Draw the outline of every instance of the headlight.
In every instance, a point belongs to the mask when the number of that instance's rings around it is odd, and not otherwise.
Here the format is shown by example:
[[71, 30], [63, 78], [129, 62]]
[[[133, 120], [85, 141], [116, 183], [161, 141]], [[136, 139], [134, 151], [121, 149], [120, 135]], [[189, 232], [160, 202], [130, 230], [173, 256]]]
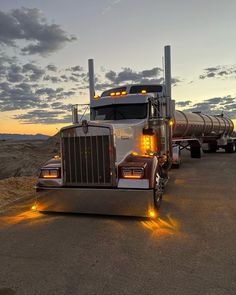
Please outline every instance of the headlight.
[[41, 169], [41, 172], [39, 178], [51, 179], [60, 178], [60, 170], [58, 169], [43, 169], [45, 168]]
[[131, 167], [123, 167], [122, 169], [121, 167], [122, 176], [123, 178], [138, 179], [139, 179], [143, 178], [144, 174], [144, 170], [143, 168]]

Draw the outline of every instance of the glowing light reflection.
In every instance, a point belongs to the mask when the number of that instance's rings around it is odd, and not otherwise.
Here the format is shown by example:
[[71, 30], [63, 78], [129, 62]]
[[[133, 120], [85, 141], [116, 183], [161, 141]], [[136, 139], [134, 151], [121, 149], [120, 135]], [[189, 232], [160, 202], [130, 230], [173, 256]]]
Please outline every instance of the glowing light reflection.
[[151, 220], [141, 221], [141, 224], [143, 227], [151, 232], [153, 236], [158, 236], [173, 235], [179, 232], [179, 223], [175, 220], [169, 216], [168, 215], [165, 219], [160, 217], [154, 220]]
[[39, 212], [30, 210], [19, 214], [11, 216], [4, 216], [0, 218], [2, 225], [14, 225], [24, 221], [28, 221], [31, 220], [36, 219], [42, 216]]

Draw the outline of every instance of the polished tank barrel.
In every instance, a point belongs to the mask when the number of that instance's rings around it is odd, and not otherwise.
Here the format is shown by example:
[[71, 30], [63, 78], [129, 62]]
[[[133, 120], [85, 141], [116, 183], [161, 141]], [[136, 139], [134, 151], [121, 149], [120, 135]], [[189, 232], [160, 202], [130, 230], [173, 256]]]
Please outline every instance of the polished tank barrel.
[[229, 135], [233, 132], [234, 126], [233, 122], [229, 118], [221, 116], [213, 116], [200, 113], [192, 113], [180, 111], [176, 110], [174, 114], [174, 118], [173, 137], [177, 138], [182, 137], [187, 137], [194, 136], [199, 137], [210, 136], [214, 136]]

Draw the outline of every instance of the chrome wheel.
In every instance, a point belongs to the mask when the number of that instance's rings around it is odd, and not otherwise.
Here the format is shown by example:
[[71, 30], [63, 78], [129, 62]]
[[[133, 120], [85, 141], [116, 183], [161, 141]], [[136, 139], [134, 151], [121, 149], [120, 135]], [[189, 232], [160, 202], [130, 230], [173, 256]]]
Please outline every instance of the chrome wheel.
[[155, 178], [154, 195], [154, 201], [156, 209], [159, 209], [161, 205], [163, 192], [164, 186], [163, 180], [162, 179], [158, 173], [157, 171]]

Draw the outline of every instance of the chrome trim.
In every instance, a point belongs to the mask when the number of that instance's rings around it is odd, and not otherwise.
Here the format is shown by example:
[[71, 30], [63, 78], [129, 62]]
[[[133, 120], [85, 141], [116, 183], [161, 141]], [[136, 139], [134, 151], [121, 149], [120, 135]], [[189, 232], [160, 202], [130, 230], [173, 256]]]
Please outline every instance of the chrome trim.
[[63, 166], [62, 164], [64, 185], [71, 186], [96, 186], [111, 187], [116, 185], [115, 161], [114, 152], [114, 146], [112, 129], [107, 126], [98, 126], [93, 124], [89, 124], [88, 129], [88, 133], [84, 134], [83, 130], [81, 125], [72, 126], [71, 128], [66, 128], [61, 130]]
[[149, 180], [147, 179], [119, 179], [118, 186], [118, 188], [124, 188], [135, 189], [133, 188], [142, 189], [149, 189]]
[[39, 211], [61, 212], [82, 213], [97, 214], [114, 215], [135, 216], [148, 217], [148, 210], [155, 210], [153, 193], [153, 189], [105, 189], [99, 188], [95, 189], [89, 188], [53, 188], [37, 187], [36, 199], [37, 209]]

